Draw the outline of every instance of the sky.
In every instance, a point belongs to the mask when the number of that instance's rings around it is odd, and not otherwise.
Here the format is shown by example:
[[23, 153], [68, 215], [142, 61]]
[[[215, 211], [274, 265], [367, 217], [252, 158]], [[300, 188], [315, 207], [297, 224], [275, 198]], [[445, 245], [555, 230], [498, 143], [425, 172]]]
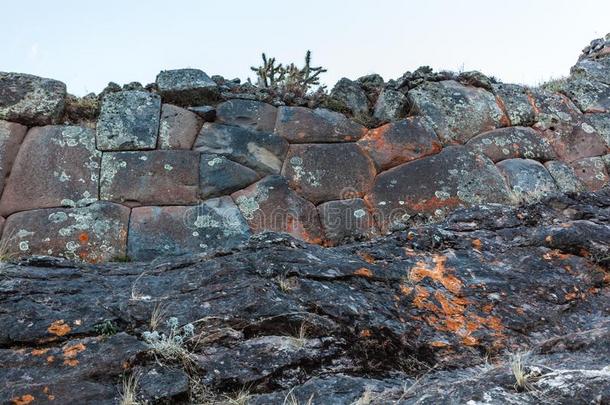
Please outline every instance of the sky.
[[0, 27], [0, 71], [22, 72], [57, 79], [67, 83], [69, 93], [81, 96], [91, 92], [99, 93], [110, 80], [121, 84], [137, 81], [146, 84], [154, 81], [159, 70], [189, 67], [202, 69], [210, 75], [219, 74], [227, 78], [254, 78], [249, 66], [259, 65], [262, 51], [282, 62], [301, 64], [306, 50], [312, 50], [313, 65], [321, 65], [329, 71], [322, 76], [322, 82], [330, 87], [341, 77], [355, 78], [372, 73], [381, 74], [386, 80], [397, 77], [422, 65], [428, 65], [437, 70], [478, 70], [506, 82], [535, 85], [547, 80], [567, 75], [582, 49], [592, 40], [610, 32], [610, 0], [507, 0], [418, 0], [283, 1], [221, 0], [212, 1], [178, 0], [103, 0], [99, 1], [45, 0], [0, 0], [2, 16]]

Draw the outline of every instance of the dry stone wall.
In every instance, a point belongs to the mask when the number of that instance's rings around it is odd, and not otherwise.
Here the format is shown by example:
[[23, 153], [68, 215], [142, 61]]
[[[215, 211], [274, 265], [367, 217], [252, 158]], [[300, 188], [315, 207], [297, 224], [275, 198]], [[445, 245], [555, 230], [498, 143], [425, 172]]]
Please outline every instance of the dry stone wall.
[[[370, 112], [384, 124], [369, 129], [348, 115], [330, 109], [272, 105], [255, 99], [225, 96], [216, 82], [198, 69], [183, 69], [159, 73], [155, 92], [138, 89], [105, 94], [97, 121], [91, 126], [66, 125], [61, 121], [67, 95], [63, 83], [26, 74], [0, 73], [0, 219], [2, 225], [1, 254], [5, 257], [36, 255], [62, 256], [96, 262], [121, 259], [150, 260], [161, 256], [208, 252], [236, 247], [254, 234], [266, 231], [285, 232], [309, 242], [331, 246], [351, 240], [372, 238], [419, 221], [439, 219], [455, 208], [488, 203], [515, 204], [534, 201], [550, 194], [596, 190], [609, 185], [610, 156], [610, 37], [594, 41], [586, 48], [565, 83], [556, 91], [499, 83], [489, 83], [474, 75], [463, 81], [434, 75], [382, 90]], [[344, 100], [353, 114], [361, 114], [367, 95], [344, 78], [332, 93]], [[411, 113], [402, 116], [406, 105]]]

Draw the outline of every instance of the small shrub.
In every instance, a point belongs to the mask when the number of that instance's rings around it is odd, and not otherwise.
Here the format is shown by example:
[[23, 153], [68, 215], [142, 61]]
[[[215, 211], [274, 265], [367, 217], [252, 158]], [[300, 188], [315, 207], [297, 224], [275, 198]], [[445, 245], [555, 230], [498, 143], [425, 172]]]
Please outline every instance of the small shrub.
[[139, 405], [142, 403], [138, 401], [137, 397], [138, 381], [139, 379], [137, 375], [132, 375], [123, 379], [121, 394], [119, 405]]
[[510, 356], [510, 364], [511, 370], [515, 379], [515, 389], [520, 392], [525, 391], [532, 391], [536, 388], [532, 384], [532, 380], [536, 379], [536, 375], [527, 371], [527, 367], [526, 363], [529, 356], [529, 353], [517, 353]]
[[143, 337], [146, 343], [163, 359], [169, 362], [180, 361], [186, 369], [192, 365], [192, 354], [186, 346], [187, 340], [193, 337], [194, 333], [194, 326], [190, 323], [180, 327], [178, 325], [178, 319], [174, 317], [167, 319], [166, 324], [169, 330], [167, 334], [156, 331], [147, 331], [143, 333]]
[[93, 328], [96, 333], [100, 335], [107, 336], [111, 336], [116, 334], [119, 330], [117, 325], [111, 320], [104, 320], [104, 321], [94, 326]]

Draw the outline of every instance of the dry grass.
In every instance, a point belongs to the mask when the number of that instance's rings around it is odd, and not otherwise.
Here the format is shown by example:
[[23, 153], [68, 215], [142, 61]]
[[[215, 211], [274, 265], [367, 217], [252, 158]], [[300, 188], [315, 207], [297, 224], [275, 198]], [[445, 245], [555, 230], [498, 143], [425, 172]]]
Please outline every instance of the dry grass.
[[512, 373], [515, 379], [515, 389], [520, 392], [525, 391], [532, 391], [535, 389], [532, 384], [534, 376], [527, 372], [526, 368], [527, 366], [527, 360], [529, 356], [529, 353], [516, 353], [510, 356], [510, 365]]
[[288, 293], [295, 289], [296, 287], [295, 281], [293, 279], [285, 277], [286, 276], [281, 275], [276, 278], [276, 281], [281, 291], [285, 293]]
[[296, 330], [295, 336], [291, 336], [293, 343], [296, 347], [300, 348], [304, 347], [305, 343], [307, 342], [308, 336], [308, 329], [309, 327], [307, 322], [303, 321], [300, 326], [298, 330], [297, 332]]
[[240, 390], [236, 392], [231, 395], [224, 395], [226, 405], [247, 405], [252, 395], [248, 389], [244, 387]]
[[139, 281], [146, 273], [147, 272], [142, 272], [135, 280], [131, 288], [131, 298], [129, 298], [133, 301], [147, 301], [151, 299], [151, 297], [147, 295], [140, 294], [137, 289], [137, 285]]
[[282, 405], [313, 405], [313, 402], [314, 394], [311, 394], [306, 403], [302, 404], [300, 403], [294, 395], [293, 391], [294, 391], [295, 387], [293, 387], [288, 393], [285, 397], [283, 402]]
[[121, 395], [119, 405], [141, 405], [137, 398], [137, 392], [139, 380], [139, 375], [129, 375], [131, 376], [123, 378]]
[[155, 304], [155, 306], [151, 314], [149, 325], [151, 331], [156, 331], [159, 327], [165, 318], [167, 314], [165, 306], [159, 302]]

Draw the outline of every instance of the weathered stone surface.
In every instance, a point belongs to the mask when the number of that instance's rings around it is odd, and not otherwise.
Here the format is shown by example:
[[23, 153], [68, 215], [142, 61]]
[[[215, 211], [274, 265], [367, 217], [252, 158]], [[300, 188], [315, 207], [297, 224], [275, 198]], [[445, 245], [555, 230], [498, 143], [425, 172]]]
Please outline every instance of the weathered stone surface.
[[159, 150], [142, 152], [108, 152], [104, 153], [101, 166], [100, 199], [123, 203], [130, 206], [145, 205], [179, 205], [192, 204], [198, 202], [199, 164], [199, 153], [193, 151], [171, 150]]
[[159, 122], [161, 110], [161, 100], [158, 95], [143, 91], [122, 91], [106, 95], [103, 100], [97, 126], [97, 148], [104, 151], [137, 150], [155, 149], [159, 131]]
[[397, 165], [432, 154], [438, 153], [442, 148], [441, 144], [429, 122], [423, 117], [410, 117], [410, 118], [387, 124], [377, 128], [369, 130], [367, 134], [358, 143], [371, 157], [379, 170], [385, 170]]
[[14, 73], [0, 72], [0, 120], [6, 120], [20, 123], [29, 126], [40, 126], [58, 123], [63, 113], [67, 94], [65, 84], [59, 81], [21, 73]]
[[429, 117], [438, 136], [444, 144], [464, 143], [474, 136], [507, 124], [507, 120], [500, 109], [493, 94], [481, 88], [466, 86], [452, 80], [436, 82], [427, 82], [409, 91], [408, 95], [412, 108], [412, 112]]
[[553, 178], [557, 186], [562, 193], [573, 193], [585, 191], [585, 186], [576, 176], [573, 169], [566, 163], [559, 161], [549, 161], [543, 164]]
[[610, 177], [607, 170], [606, 171], [605, 163], [602, 157], [592, 157], [590, 158], [586, 158], [570, 163], [576, 176], [589, 190], [594, 191], [598, 190], [607, 185], [610, 184]]
[[283, 106], [278, 109], [277, 120], [274, 131], [292, 143], [327, 143], [351, 141], [356, 141], [366, 134], [367, 129], [363, 126], [349, 119], [342, 114], [325, 109], [319, 108], [313, 110], [303, 107], [289, 107]]
[[200, 195], [202, 199], [229, 194], [244, 188], [257, 181], [259, 177], [257, 173], [251, 169], [238, 163], [232, 161], [223, 156], [202, 153], [200, 161], [199, 181], [200, 187]]
[[40, 208], [86, 205], [98, 199], [98, 182], [101, 153], [95, 149], [95, 133], [90, 129], [72, 126], [47, 126], [32, 128], [27, 134], [17, 155], [0, 201], [0, 213], [5, 216], [17, 211]]
[[575, 103], [582, 112], [587, 113], [605, 113], [610, 112], [610, 85], [591, 80], [580, 76], [573, 76], [568, 79], [564, 90], [569, 98]]
[[586, 58], [578, 61], [576, 65], [571, 68], [571, 75], [577, 77], [583, 77], [589, 80], [599, 82], [610, 86], [610, 58], [601, 58], [597, 59], [591, 58]]
[[159, 130], [158, 149], [191, 149], [204, 121], [196, 114], [186, 109], [169, 104], [162, 104]]
[[606, 114], [586, 114], [586, 121], [590, 123], [602, 137], [609, 148], [610, 148], [610, 113]]
[[511, 125], [516, 126], [528, 126], [533, 125], [536, 121], [536, 112], [533, 105], [533, 101], [528, 91], [524, 86], [513, 84], [498, 83], [496, 84], [492, 84], [492, 88], [505, 110]]
[[359, 83], [346, 78], [342, 78], [335, 84], [329, 96], [336, 100], [349, 109], [351, 113], [355, 115], [368, 114], [369, 108], [369, 102], [366, 93], [360, 85]]
[[476, 152], [484, 154], [495, 162], [513, 158], [524, 158], [542, 161], [546, 161], [556, 159], [556, 155], [552, 147], [547, 139], [541, 136], [541, 134], [529, 127], [509, 127], [494, 130], [481, 134], [468, 141], [466, 145]]
[[538, 121], [535, 126], [551, 144], [560, 160], [570, 162], [586, 157], [602, 155], [606, 153], [607, 147], [595, 128], [586, 121], [585, 117], [568, 98], [562, 95], [535, 88], [532, 92], [538, 112]]
[[194, 149], [202, 152], [223, 155], [229, 159], [251, 168], [261, 174], [276, 174], [280, 172], [284, 157], [288, 149], [288, 142], [276, 134], [250, 130], [238, 127], [205, 122], [195, 142]]
[[377, 233], [373, 217], [370, 213], [368, 208], [364, 200], [359, 198], [345, 200], [331, 201], [321, 204], [317, 207], [325, 238], [326, 245], [333, 246], [346, 241], [368, 239], [376, 235]]
[[395, 90], [385, 89], [380, 94], [375, 104], [373, 116], [383, 122], [394, 121], [404, 118], [407, 114], [408, 104], [408, 99], [403, 93]]
[[16, 213], [7, 218], [1, 244], [6, 247], [8, 256], [19, 257], [19, 256], [46, 255], [80, 259], [91, 262], [103, 262], [119, 257], [124, 257], [126, 253], [127, 229], [130, 212], [129, 208], [117, 204], [105, 202], [97, 202], [86, 207], [78, 208], [57, 208], [33, 210]]
[[140, 207], [134, 208], [131, 215], [128, 248], [129, 257], [136, 260], [151, 260], [159, 257], [208, 252], [218, 249], [231, 249], [246, 241], [250, 235], [249, 227], [230, 197], [221, 197], [208, 200], [196, 206]]
[[473, 153], [463, 146], [445, 147], [440, 153], [401, 165], [379, 174], [376, 178], [371, 193], [366, 196], [371, 205], [377, 212], [377, 223], [383, 232], [402, 227], [416, 214], [442, 216], [457, 207], [483, 203], [508, 203], [511, 199], [503, 178], [497, 169], [487, 157]]
[[0, 194], [2, 193], [6, 179], [11, 170], [12, 166], [24, 137], [27, 131], [27, 127], [20, 124], [0, 120]]
[[273, 132], [275, 125], [277, 114], [277, 108], [269, 104], [253, 100], [233, 99], [222, 103], [217, 106], [217, 121], [224, 124], [241, 126], [249, 129], [267, 132]]
[[373, 162], [362, 150], [359, 146], [353, 143], [344, 143], [340, 144], [321, 144], [291, 145], [285, 160], [281, 175], [287, 178], [290, 186], [305, 198], [315, 204], [326, 201], [358, 197], [362, 197], [370, 188], [376, 173]]
[[518, 202], [533, 202], [554, 193], [558, 193], [558, 189], [553, 178], [542, 164], [534, 160], [517, 158], [504, 160], [498, 163], [497, 166], [506, 179], [508, 185], [512, 192], [514, 199]]
[[156, 83], [164, 102], [175, 104], [181, 106], [189, 106], [206, 104], [214, 101], [218, 99], [220, 93], [217, 84], [204, 72], [198, 69], [177, 69], [173, 70], [161, 71], [157, 76]]
[[134, 368], [134, 374], [139, 376], [137, 385], [138, 397], [150, 402], [159, 401], [164, 401], [177, 402], [186, 397], [189, 391], [189, 376], [184, 370], [165, 367], [158, 365], [147, 367], [144, 369]]
[[301, 197], [289, 187], [285, 178], [278, 175], [270, 175], [245, 189], [236, 192], [231, 195], [254, 233], [266, 231], [284, 232], [308, 242], [320, 243], [323, 236], [317, 211], [314, 205]]
[[216, 118], [217, 113], [216, 108], [208, 105], [203, 106], [197, 106], [189, 107], [188, 110], [196, 114], [201, 118], [202, 118], [204, 122], [213, 122]]

